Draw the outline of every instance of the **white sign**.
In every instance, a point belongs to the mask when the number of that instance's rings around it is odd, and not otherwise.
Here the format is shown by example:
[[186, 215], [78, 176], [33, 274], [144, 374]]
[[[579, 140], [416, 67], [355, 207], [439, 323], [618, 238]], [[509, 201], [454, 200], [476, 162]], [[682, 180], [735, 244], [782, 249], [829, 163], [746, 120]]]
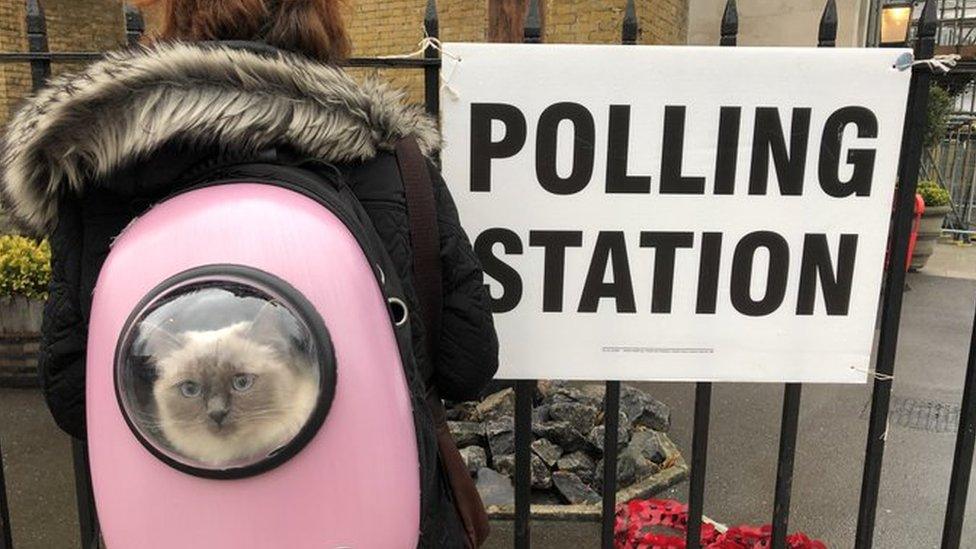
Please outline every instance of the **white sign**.
[[501, 378], [799, 382], [864, 382], [869, 365], [910, 75], [893, 66], [902, 49], [743, 48], [464, 44], [445, 45], [442, 98], [443, 171], [486, 272], [501, 345]]

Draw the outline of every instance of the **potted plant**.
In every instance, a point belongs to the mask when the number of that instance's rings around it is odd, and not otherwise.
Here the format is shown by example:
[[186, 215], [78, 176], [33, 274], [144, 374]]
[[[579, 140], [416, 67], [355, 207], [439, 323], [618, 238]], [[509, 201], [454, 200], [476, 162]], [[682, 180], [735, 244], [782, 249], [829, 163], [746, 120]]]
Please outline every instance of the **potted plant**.
[[18, 235], [0, 235], [0, 386], [31, 386], [36, 384], [36, 367], [43, 303], [47, 295], [47, 289], [50, 278], [50, 248], [47, 241], [39, 241]]
[[925, 265], [934, 251], [936, 243], [941, 235], [942, 226], [946, 216], [951, 209], [949, 192], [931, 180], [924, 180], [919, 182], [917, 192], [923, 199], [926, 208], [920, 220], [918, 235], [910, 267], [912, 271], [922, 269]]

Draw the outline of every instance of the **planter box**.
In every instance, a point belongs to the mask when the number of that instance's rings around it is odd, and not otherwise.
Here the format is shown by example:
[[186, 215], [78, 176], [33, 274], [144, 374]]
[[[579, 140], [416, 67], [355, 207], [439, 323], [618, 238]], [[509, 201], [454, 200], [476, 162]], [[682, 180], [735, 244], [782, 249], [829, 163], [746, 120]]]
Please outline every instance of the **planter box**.
[[927, 207], [920, 221], [919, 231], [915, 249], [911, 260], [910, 269], [916, 271], [923, 268], [934, 251], [939, 238], [945, 217], [951, 209], [948, 205], [939, 207]]
[[[623, 503], [636, 499], [650, 498], [687, 479], [689, 474], [689, 467], [680, 454], [674, 463], [669, 467], [652, 476], [647, 478], [617, 492], [616, 499], [618, 504]], [[602, 519], [602, 502], [594, 504], [560, 505], [534, 504], [530, 505], [530, 517], [535, 520], [598, 522]], [[511, 520], [515, 518], [515, 510], [514, 505], [489, 505], [486, 509], [490, 519]]]
[[40, 329], [43, 307], [43, 301], [17, 296], [0, 298], [0, 387], [34, 387], [38, 386], [37, 366], [40, 337]]

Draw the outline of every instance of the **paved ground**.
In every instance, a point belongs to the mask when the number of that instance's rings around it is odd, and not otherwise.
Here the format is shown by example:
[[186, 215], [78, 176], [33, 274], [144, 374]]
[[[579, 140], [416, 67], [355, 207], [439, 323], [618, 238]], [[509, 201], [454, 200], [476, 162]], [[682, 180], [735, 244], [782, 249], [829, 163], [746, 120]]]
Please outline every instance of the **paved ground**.
[[[894, 416], [889, 430], [875, 548], [886, 549], [938, 548], [955, 435], [944, 431], [951, 421], [920, 422], [922, 403], [958, 408], [976, 295], [976, 248], [959, 248], [943, 245], [929, 273], [910, 275], [911, 290], [906, 294], [893, 397], [910, 413]], [[869, 387], [828, 385], [804, 387], [791, 526], [824, 540], [832, 548], [852, 547], [866, 430], [865, 409], [869, 401]], [[0, 437], [7, 466], [16, 548], [23, 549], [77, 547], [69, 447], [45, 413], [40, 397], [34, 392], [0, 390]], [[779, 385], [720, 385], [714, 388], [705, 513], [722, 523], [767, 523], [771, 515], [782, 389]], [[599, 536], [596, 524], [558, 523], [533, 523], [534, 548], [595, 547]], [[691, 384], [642, 384], [673, 407], [673, 437], [680, 447], [690, 453], [693, 392]], [[963, 548], [976, 549], [976, 495], [970, 497]], [[511, 523], [496, 523], [489, 548], [511, 547]], [[686, 484], [666, 495], [685, 500]]]

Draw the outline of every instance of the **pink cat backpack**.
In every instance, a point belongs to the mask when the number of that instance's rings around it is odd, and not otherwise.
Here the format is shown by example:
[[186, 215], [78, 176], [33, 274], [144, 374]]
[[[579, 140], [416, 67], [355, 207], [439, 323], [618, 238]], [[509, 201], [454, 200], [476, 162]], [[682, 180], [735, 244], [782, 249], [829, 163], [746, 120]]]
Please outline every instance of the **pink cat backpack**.
[[421, 486], [435, 468], [417, 424], [423, 402], [410, 345], [410, 316], [398, 277], [366, 216], [344, 186], [299, 168], [267, 164], [240, 164], [175, 192], [136, 220], [116, 239], [99, 275], [92, 303], [87, 360], [87, 417], [91, 470], [96, 506], [106, 545], [111, 549], [200, 548], [416, 548], [421, 524]]

